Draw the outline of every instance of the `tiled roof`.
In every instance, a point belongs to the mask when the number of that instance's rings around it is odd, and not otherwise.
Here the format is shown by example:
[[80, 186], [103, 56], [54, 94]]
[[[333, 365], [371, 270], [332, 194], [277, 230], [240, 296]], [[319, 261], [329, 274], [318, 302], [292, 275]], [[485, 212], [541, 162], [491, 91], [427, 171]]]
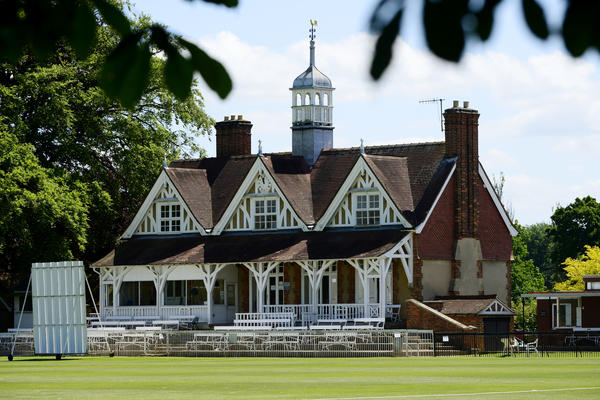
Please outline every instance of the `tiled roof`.
[[[500, 303], [504, 304], [493, 295], [488, 296], [462, 296], [458, 298], [443, 298], [430, 301], [426, 301], [423, 303], [437, 310], [446, 315], [478, 314], [486, 309], [491, 304], [495, 301], [499, 301]], [[510, 307], [505, 305], [506, 309]]]
[[[451, 168], [444, 159], [445, 146], [443, 142], [424, 143], [366, 147], [365, 160], [396, 205], [410, 222], [416, 223], [424, 218]], [[295, 156], [290, 153], [265, 154], [262, 159], [286, 198], [299, 216], [307, 225], [312, 225], [321, 218], [361, 155], [358, 148], [324, 149], [311, 171], [301, 156]], [[208, 158], [197, 160], [176, 160], [169, 165], [169, 175], [194, 215], [205, 229], [210, 229], [219, 221], [238, 189], [257, 159], [256, 155], [225, 158]]]
[[378, 257], [390, 250], [407, 235], [409, 231], [389, 229], [384, 230], [365, 230], [361, 231], [294, 233], [277, 233], [254, 235], [229, 235], [217, 236], [157, 237], [135, 238], [123, 241], [106, 256], [91, 266], [97, 267], [106, 267], [124, 265], [143, 265], [252, 262], [285, 261], [315, 259], [338, 259]]

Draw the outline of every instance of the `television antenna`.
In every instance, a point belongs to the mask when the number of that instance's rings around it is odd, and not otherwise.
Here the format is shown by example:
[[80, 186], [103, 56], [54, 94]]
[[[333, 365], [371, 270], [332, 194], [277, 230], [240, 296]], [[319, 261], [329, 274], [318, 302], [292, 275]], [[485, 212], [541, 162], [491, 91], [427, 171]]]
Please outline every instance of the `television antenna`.
[[440, 127], [442, 132], [444, 131], [443, 120], [443, 115], [442, 111], [443, 103], [444, 99], [440, 98], [432, 98], [434, 99], [422, 100], [418, 102], [421, 103], [432, 103], [439, 102], [440, 120]]

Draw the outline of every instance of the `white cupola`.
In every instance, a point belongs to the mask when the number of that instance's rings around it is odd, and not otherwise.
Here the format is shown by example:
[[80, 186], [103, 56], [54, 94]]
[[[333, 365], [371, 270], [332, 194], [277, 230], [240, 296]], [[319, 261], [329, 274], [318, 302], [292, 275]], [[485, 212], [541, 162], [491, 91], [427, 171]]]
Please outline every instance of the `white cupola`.
[[292, 151], [294, 155], [303, 155], [309, 166], [313, 166], [322, 149], [333, 147], [333, 126], [332, 121], [333, 99], [332, 95], [334, 89], [329, 78], [315, 67], [315, 28], [317, 22], [311, 20], [310, 36], [310, 63], [308, 68], [294, 80], [291, 90], [292, 94]]

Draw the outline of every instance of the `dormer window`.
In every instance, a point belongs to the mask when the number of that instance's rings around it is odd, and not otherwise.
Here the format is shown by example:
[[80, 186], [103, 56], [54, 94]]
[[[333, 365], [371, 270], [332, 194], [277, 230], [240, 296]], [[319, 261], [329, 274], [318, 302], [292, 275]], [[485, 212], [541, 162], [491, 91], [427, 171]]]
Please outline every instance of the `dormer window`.
[[162, 204], [160, 207], [160, 228], [161, 232], [179, 232], [181, 229], [181, 209], [179, 204]]
[[369, 225], [380, 225], [380, 197], [378, 193], [370, 193], [366, 194], [355, 194], [356, 225], [360, 226]]
[[254, 199], [253, 203], [254, 219], [254, 227], [256, 230], [277, 229], [277, 224], [278, 204], [277, 198], [263, 198], [259, 199]]

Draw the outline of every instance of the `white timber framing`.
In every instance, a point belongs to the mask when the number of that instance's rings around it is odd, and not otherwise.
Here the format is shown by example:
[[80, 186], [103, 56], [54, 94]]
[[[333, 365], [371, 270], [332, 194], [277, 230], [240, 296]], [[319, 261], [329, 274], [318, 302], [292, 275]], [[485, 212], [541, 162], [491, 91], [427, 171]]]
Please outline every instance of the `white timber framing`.
[[201, 276], [205, 286], [207, 293], [208, 322], [208, 324], [212, 324], [212, 320], [213, 298], [212, 294], [218, 273], [229, 264], [197, 264], [195, 265], [201, 272]]
[[517, 236], [518, 232], [512, 223], [497, 194], [485, 171], [479, 162], [479, 174], [483, 182], [486, 189], [491, 197], [507, 228], [511, 236]]
[[407, 278], [408, 283], [411, 287], [413, 284], [413, 237], [412, 233], [410, 233], [405, 237], [397, 244], [393, 248], [383, 255], [383, 257], [394, 259], [400, 259], [405, 273]]
[[[163, 169], [133, 220], [121, 237], [123, 239], [131, 238], [134, 234], [163, 234], [161, 235], [188, 233], [199, 233], [206, 236], [206, 231], [194, 217], [184, 200], [169, 177], [165, 169]], [[160, 210], [159, 203], [175, 202], [181, 206], [181, 230], [174, 232], [160, 232]]]
[[386, 268], [383, 277], [384, 282], [382, 290], [380, 292], [380, 303], [383, 303], [383, 307], [384, 313], [379, 315], [385, 315], [385, 305], [386, 293], [385, 278], [387, 275], [387, 271], [389, 268], [389, 261], [382, 258], [367, 258], [363, 259], [350, 259], [345, 260], [358, 271], [359, 278], [363, 289], [363, 297], [364, 317], [368, 318], [372, 316], [369, 305], [370, 301], [370, 279], [376, 279], [381, 277], [383, 272], [382, 267]]
[[160, 316], [160, 310], [163, 305], [164, 307], [164, 288], [166, 284], [169, 274], [177, 267], [168, 265], [151, 265], [146, 267], [153, 273], [153, 281], [155, 286], [156, 292], [156, 314]]
[[256, 283], [257, 289], [257, 307], [259, 313], [264, 311], [264, 296], [267, 285], [270, 272], [274, 270], [280, 263], [279, 261], [272, 261], [270, 262], [252, 262], [242, 263], [252, 273]]
[[498, 300], [494, 300], [491, 304], [486, 307], [483, 311], [479, 312], [479, 315], [515, 315], [515, 313], [502, 303]]
[[313, 314], [317, 315], [317, 310], [319, 299], [318, 293], [322, 282], [322, 278], [324, 274], [334, 262], [338, 260], [301, 260], [303, 261], [295, 261], [306, 273], [309, 280], [310, 288], [310, 301]]
[[252, 199], [266, 198], [277, 198], [279, 203], [277, 209], [277, 225], [276, 229], [300, 229], [305, 232], [309, 230], [293, 208], [260, 157], [258, 157], [224, 213], [210, 234], [219, 235], [224, 231], [243, 231], [254, 230], [254, 210], [252, 206]]
[[358, 192], [373, 193], [377, 192], [381, 197], [380, 206], [380, 225], [401, 225], [407, 228], [413, 227], [403, 216], [365, 160], [363, 155], [357, 161], [338, 191], [326, 211], [316, 224], [314, 228], [315, 231], [320, 231], [329, 226], [352, 226], [356, 224], [356, 214], [354, 208], [352, 197], [353, 192]]
[[113, 285], [112, 296], [112, 301], [113, 315], [116, 315], [119, 302], [119, 290], [124, 278], [128, 271], [128, 266], [116, 266], [114, 267], [104, 267], [94, 268], [94, 271], [99, 275], [100, 283], [100, 294], [99, 298], [102, 311], [105, 309], [106, 299], [103, 297], [105, 296], [104, 285], [111, 284]]

